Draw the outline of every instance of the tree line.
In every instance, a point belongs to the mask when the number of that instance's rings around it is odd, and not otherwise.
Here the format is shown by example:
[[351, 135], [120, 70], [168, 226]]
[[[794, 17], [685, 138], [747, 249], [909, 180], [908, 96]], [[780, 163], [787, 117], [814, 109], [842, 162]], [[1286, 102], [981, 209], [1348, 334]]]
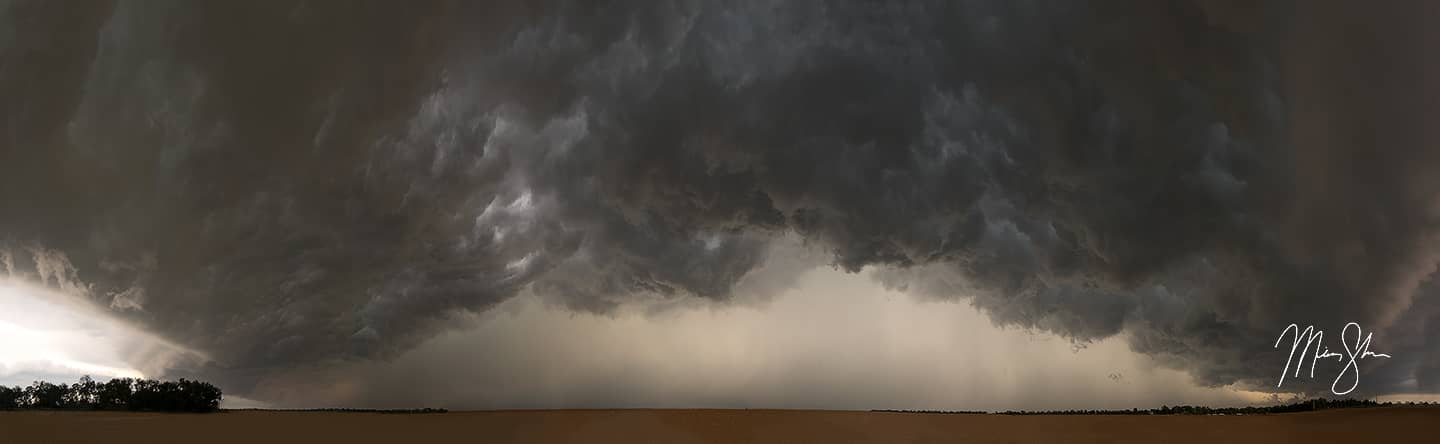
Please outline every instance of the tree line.
[[1110, 410], [1082, 409], [1034, 411], [1018, 411], [1012, 410], [992, 413], [983, 411], [906, 410], [871, 410], [877, 412], [947, 414], [993, 414], [1016, 415], [1233, 415], [1287, 413], [1323, 410], [1327, 409], [1369, 407], [1400, 405], [1430, 405], [1430, 403], [1411, 403], [1399, 404], [1388, 402], [1381, 403], [1371, 400], [1315, 398], [1283, 405], [1221, 408], [1183, 405], [1148, 409]]
[[1282, 405], [1217, 408], [1213, 407], [1184, 405], [1178, 406], [1162, 406], [1161, 408], [1120, 410], [1068, 410], [1046, 411], [1005, 411], [1000, 414], [1015, 415], [1050, 415], [1054, 414], [1075, 415], [1101, 414], [1106, 415], [1235, 415], [1289, 413], [1341, 408], [1374, 407], [1392, 405], [1388, 403], [1381, 403], [1371, 400], [1317, 398]]
[[109, 410], [183, 412], [218, 412], [223, 391], [209, 383], [184, 379], [176, 381], [163, 381], [128, 378], [118, 378], [103, 382], [98, 382], [85, 375], [75, 384], [55, 384], [38, 380], [27, 387], [10, 387], [0, 386], [0, 410], [44, 409], [63, 410]]

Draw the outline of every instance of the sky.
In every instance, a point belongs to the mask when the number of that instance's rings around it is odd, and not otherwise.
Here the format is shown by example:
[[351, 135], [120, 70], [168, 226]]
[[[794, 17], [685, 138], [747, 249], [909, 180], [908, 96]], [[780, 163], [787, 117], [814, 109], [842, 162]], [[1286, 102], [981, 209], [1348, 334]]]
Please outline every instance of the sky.
[[1427, 26], [1440, 12], [1431, 2], [1028, 1], [605, 1], [385, 2], [97, 1], [80, 4], [10, 0], [0, 6], [0, 193], [0, 385], [82, 375], [204, 379], [224, 388], [231, 405], [490, 408], [651, 407], [1031, 409], [1253, 404], [1328, 393], [1346, 362], [1320, 360], [1313, 378], [1276, 379], [1290, 368], [1278, 340], [1289, 323], [1324, 330], [1323, 346], [1345, 351], [1348, 322], [1370, 335], [1371, 356], [1357, 361], [1354, 396], [1411, 399], [1440, 394], [1440, 219], [1435, 76], [1440, 70]]
[[115, 342], [132, 340], [144, 335], [109, 322], [103, 314], [85, 310], [84, 306], [63, 306], [64, 296], [31, 294], [34, 290], [7, 283], [0, 287], [0, 306], [8, 313], [4, 320], [0, 320], [0, 332], [6, 339], [6, 346], [0, 350], [0, 385], [27, 385], [34, 380], [71, 380], [87, 374], [103, 379], [115, 377], [144, 377], [144, 373], [132, 368], [125, 356], [117, 356], [117, 350], [130, 344]]

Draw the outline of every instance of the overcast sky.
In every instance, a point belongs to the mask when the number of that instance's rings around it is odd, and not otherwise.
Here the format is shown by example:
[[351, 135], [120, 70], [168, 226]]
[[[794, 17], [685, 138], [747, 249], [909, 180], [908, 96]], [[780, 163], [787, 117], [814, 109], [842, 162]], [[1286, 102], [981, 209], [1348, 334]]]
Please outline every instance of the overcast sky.
[[1440, 392], [1440, 289], [1430, 279], [1440, 258], [1440, 196], [1435, 39], [1426, 29], [1440, 14], [1432, 2], [1022, 1], [599, 1], [387, 2], [99, 1], [82, 3], [0, 0], [0, 223], [0, 332], [19, 341], [0, 341], [0, 384], [81, 375], [209, 379], [244, 403], [279, 406], [960, 408], [1061, 408], [1253, 403], [1297, 393], [1324, 395], [1344, 363], [1324, 360], [1315, 375], [1275, 386], [1289, 350], [1273, 346], [1287, 324], [1316, 325], [1333, 351], [1348, 321], [1374, 333], [1370, 350], [1391, 355], [1364, 359], [1353, 396], [1416, 396]]

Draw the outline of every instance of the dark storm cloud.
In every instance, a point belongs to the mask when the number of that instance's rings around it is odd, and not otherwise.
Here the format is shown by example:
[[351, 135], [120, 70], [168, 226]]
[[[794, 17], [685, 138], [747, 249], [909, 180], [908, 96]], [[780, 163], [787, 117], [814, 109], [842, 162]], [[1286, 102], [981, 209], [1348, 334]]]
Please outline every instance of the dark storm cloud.
[[791, 232], [830, 251], [843, 269], [889, 268], [883, 281], [947, 298], [966, 297], [999, 323], [1046, 329], [1083, 342], [1129, 331], [1132, 348], [1190, 371], [1203, 383], [1267, 383], [1279, 370], [1267, 345], [1292, 321], [1335, 330], [1351, 319], [1378, 330], [1376, 346], [1404, 344], [1415, 358], [1385, 364], [1386, 391], [1435, 387], [1433, 347], [1423, 342], [1426, 317], [1404, 311], [1434, 267], [1437, 184], [1426, 85], [1422, 5], [1398, 2], [1352, 14], [1332, 5], [1236, 7], [1225, 2], [685, 2], [301, 2], [128, 2], [69, 5], [24, 1], [4, 4], [0, 96], [4, 95], [0, 227], [14, 272], [78, 291], [171, 339], [210, 354], [214, 371], [245, 382], [291, 366], [390, 356], [441, 328], [453, 312], [485, 310], [527, 288], [578, 310], [603, 312], [630, 295], [729, 299], [744, 278], [780, 260], [771, 245]]

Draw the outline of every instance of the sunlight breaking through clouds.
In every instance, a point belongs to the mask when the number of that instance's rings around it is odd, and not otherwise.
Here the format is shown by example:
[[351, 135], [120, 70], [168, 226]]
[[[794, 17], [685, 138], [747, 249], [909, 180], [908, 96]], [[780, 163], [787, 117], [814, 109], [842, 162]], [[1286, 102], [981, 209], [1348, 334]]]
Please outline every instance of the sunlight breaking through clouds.
[[160, 372], [169, 361], [185, 353], [182, 349], [109, 318], [100, 311], [66, 294], [12, 280], [0, 281], [0, 338], [4, 338], [5, 347], [0, 347], [0, 385], [25, 385], [34, 380], [67, 381], [87, 375], [100, 380], [118, 377], [141, 377]]

